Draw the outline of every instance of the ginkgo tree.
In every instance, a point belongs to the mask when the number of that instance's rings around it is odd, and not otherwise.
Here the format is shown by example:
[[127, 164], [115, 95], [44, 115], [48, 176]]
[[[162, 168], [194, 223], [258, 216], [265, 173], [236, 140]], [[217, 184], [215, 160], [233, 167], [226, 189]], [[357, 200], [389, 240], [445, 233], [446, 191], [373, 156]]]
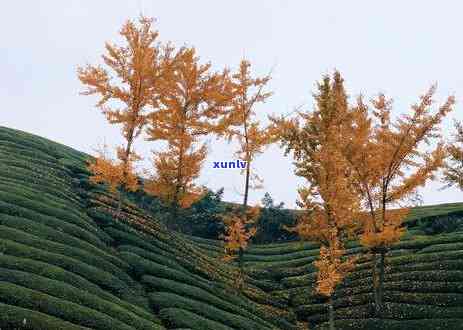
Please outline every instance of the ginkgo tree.
[[349, 131], [351, 120], [351, 115], [341, 75], [336, 71], [332, 77], [326, 75], [318, 85], [318, 93], [314, 94], [316, 105], [314, 111], [306, 113], [298, 112], [297, 118], [271, 117], [285, 149], [285, 154], [293, 153], [296, 170], [296, 175], [303, 177], [308, 184], [299, 190], [299, 197], [298, 206], [305, 210], [304, 214], [299, 217], [296, 227], [287, 229], [297, 232], [302, 239], [316, 241], [321, 244], [319, 260], [314, 263], [318, 270], [316, 291], [329, 298], [329, 321], [330, 329], [334, 329], [334, 312], [332, 296], [336, 287], [354, 267], [356, 258], [344, 256], [345, 252], [344, 245], [346, 240], [355, 238], [356, 230], [355, 222], [360, 211], [361, 198], [352, 184], [352, 178], [349, 164], [344, 157], [343, 153], [348, 141], [345, 133]]
[[255, 107], [260, 103], [264, 103], [273, 93], [264, 90], [271, 78], [269, 74], [261, 78], [253, 78], [250, 71], [251, 63], [247, 60], [243, 59], [240, 63], [238, 72], [232, 75], [232, 85], [234, 97], [232, 104], [227, 114], [223, 117], [223, 122], [225, 129], [220, 134], [230, 141], [235, 140], [239, 143], [239, 149], [235, 155], [245, 162], [246, 166], [244, 170], [245, 176], [244, 188], [243, 207], [246, 208], [248, 204], [249, 190], [252, 186], [253, 181], [257, 189], [261, 180], [256, 173], [251, 173], [252, 165], [253, 161], [257, 155], [262, 153], [265, 146], [272, 142], [271, 136], [268, 130], [260, 124], [256, 117]]
[[137, 189], [132, 180], [133, 175], [131, 171], [133, 162], [141, 158], [133, 151], [134, 141], [141, 133], [147, 122], [147, 112], [158, 107], [159, 96], [163, 86], [163, 76], [171, 64], [171, 46], [162, 46], [158, 41], [158, 32], [152, 29], [152, 18], [140, 17], [139, 25], [129, 20], [122, 27], [120, 33], [126, 45], [120, 46], [107, 42], [105, 46], [107, 53], [102, 56], [105, 66], [96, 66], [88, 64], [87, 66], [78, 68], [78, 78], [87, 88], [80, 94], [87, 95], [98, 95], [100, 98], [96, 106], [101, 109], [110, 124], [118, 124], [122, 126], [122, 136], [125, 144], [117, 148], [117, 160], [112, 160], [100, 157], [90, 168], [95, 175], [94, 182], [107, 182], [115, 189], [114, 174], [118, 177], [116, 186], [119, 190], [118, 205], [116, 214], [118, 218], [122, 205], [122, 195], [124, 188]]
[[164, 141], [167, 145], [167, 149], [163, 151], [155, 151], [153, 161], [154, 173], [146, 182], [144, 188], [147, 193], [157, 196], [165, 203], [172, 207], [172, 215], [176, 215], [179, 208], [184, 208], [188, 207], [202, 196], [203, 190], [195, 184], [195, 180], [199, 175], [201, 166], [207, 156], [207, 148], [205, 144], [201, 144], [199, 137], [224, 130], [219, 118], [224, 114], [232, 99], [231, 87], [227, 68], [220, 72], [212, 72], [211, 63], [201, 64], [194, 48], [181, 47], [174, 55], [173, 67], [167, 79], [167, 85], [159, 100], [161, 106], [158, 111], [152, 112], [148, 117], [148, 127], [147, 132], [149, 141]]
[[238, 288], [240, 289], [244, 280], [243, 257], [243, 253], [248, 246], [250, 239], [257, 233], [257, 228], [255, 225], [260, 213], [260, 208], [257, 204], [256, 206], [247, 208], [244, 210], [239, 206], [235, 206], [221, 217], [225, 225], [225, 233], [220, 236], [224, 241], [224, 254], [223, 261], [228, 262], [238, 259], [239, 276], [235, 280]]
[[[386, 255], [390, 246], [399, 240], [403, 233], [402, 223], [409, 210], [407, 206], [415, 204], [418, 188], [434, 178], [437, 171], [443, 166], [446, 154], [439, 130], [441, 122], [453, 107], [455, 100], [452, 95], [441, 105], [436, 113], [430, 112], [436, 87], [434, 84], [420, 99], [418, 103], [413, 105], [410, 112], [399, 116], [395, 120], [391, 119], [392, 102], [382, 94], [372, 100], [372, 108], [367, 107], [360, 96], [352, 112], [352, 124], [346, 135], [350, 141], [344, 151], [345, 159], [349, 162], [353, 185], [362, 196], [364, 211], [359, 218], [364, 226], [360, 241], [373, 254], [373, 286], [376, 313], [380, 318], [383, 305], [383, 292]], [[423, 145], [429, 145], [428, 150], [423, 149]]]
[[[244, 193], [242, 207], [235, 210], [235, 214], [230, 215], [225, 222], [227, 234], [224, 238], [228, 239], [225, 244], [225, 252], [228, 257], [230, 255], [230, 251], [237, 252], [239, 268], [242, 269], [242, 259], [244, 251], [250, 239], [255, 233], [255, 227], [248, 229], [250, 223], [255, 223], [258, 217], [255, 213], [251, 218], [248, 207], [249, 188], [259, 188], [262, 181], [256, 173], [251, 173], [253, 161], [257, 155], [262, 153], [264, 148], [273, 141], [268, 129], [262, 126], [256, 118], [255, 107], [260, 103], [264, 103], [273, 93], [264, 90], [271, 78], [269, 74], [261, 78], [253, 78], [250, 71], [251, 63], [247, 60], [243, 59], [240, 63], [238, 71], [232, 75], [231, 83], [233, 97], [231, 105], [227, 112], [223, 117], [221, 121], [223, 130], [219, 132], [219, 136], [224, 136], [229, 142], [236, 140], [239, 146], [236, 156], [246, 164], [244, 171], [245, 176], [244, 187], [243, 189]], [[237, 243], [232, 250], [230, 246]], [[253, 235], [248, 235], [251, 231]], [[236, 231], [239, 227], [240, 231]]]

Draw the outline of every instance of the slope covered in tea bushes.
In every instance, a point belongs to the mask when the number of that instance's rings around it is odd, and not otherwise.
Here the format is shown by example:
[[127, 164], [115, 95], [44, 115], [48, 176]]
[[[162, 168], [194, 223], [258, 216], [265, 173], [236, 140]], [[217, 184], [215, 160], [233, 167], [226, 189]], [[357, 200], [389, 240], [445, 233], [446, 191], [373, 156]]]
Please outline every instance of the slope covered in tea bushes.
[[294, 315], [286, 310], [286, 306], [252, 284], [247, 284], [240, 294], [232, 286], [237, 270], [204, 254], [178, 234], [169, 231], [160, 223], [142, 212], [136, 205], [126, 204], [119, 222], [112, 217], [116, 206], [115, 199], [102, 188], [89, 185], [85, 162], [87, 155], [28, 133], [1, 127], [0, 132], [0, 329], [24, 328], [31, 329], [162, 329], [166, 328], [217, 329], [294, 329]]
[[[0, 329], [296, 329], [307, 321], [311, 329], [322, 329], [327, 316], [325, 301], [312, 291], [316, 277], [312, 263], [319, 253], [316, 244], [295, 242], [251, 246], [244, 256], [246, 275], [242, 291], [236, 290], [237, 267], [219, 261], [223, 250], [220, 242], [187, 236], [168, 230], [163, 224], [136, 205], [127, 201], [119, 221], [113, 217], [117, 204], [113, 196], [100, 186], [89, 185], [85, 165], [86, 155], [67, 147], [21, 131], [0, 127]], [[338, 329], [460, 329], [463, 323], [463, 232], [429, 235], [448, 226], [431, 227], [435, 220], [444, 218], [457, 221], [463, 210], [461, 203], [416, 208], [408, 220], [409, 230], [406, 238], [391, 251], [387, 266], [384, 321], [372, 318], [371, 276], [368, 257], [362, 259], [357, 268], [334, 295]], [[353, 242], [349, 247], [349, 253], [357, 253], [361, 248]]]

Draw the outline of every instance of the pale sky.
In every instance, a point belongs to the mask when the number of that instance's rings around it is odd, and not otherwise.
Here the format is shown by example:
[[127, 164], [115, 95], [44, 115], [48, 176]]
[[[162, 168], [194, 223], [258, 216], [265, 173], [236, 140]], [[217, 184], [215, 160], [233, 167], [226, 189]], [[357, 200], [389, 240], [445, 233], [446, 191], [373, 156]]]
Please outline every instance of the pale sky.
[[[0, 2], [0, 124], [40, 135], [89, 153], [100, 143], [105, 142], [113, 146], [121, 143], [119, 128], [108, 124], [98, 109], [94, 108], [96, 97], [79, 96], [82, 87], [76, 76], [76, 69], [79, 65], [100, 63], [105, 41], [119, 41], [118, 32], [126, 19], [136, 19], [140, 13], [157, 19], [155, 26], [160, 32], [160, 41], [171, 41], [175, 44], [195, 46], [202, 60], [211, 62], [218, 71], [225, 66], [235, 69], [243, 55], [250, 60], [257, 75], [262, 75], [275, 65], [270, 88], [276, 94], [257, 110], [263, 119], [270, 113], [286, 113], [302, 103], [306, 111], [312, 109], [315, 84], [325, 74], [339, 69], [345, 79], [347, 91], [353, 98], [360, 93], [371, 97], [382, 91], [394, 99], [395, 114], [405, 112], [433, 82], [438, 82], [437, 102], [442, 103], [448, 95], [456, 94], [458, 105], [444, 125], [447, 137], [451, 132], [453, 118], [462, 120], [463, 78], [462, 74], [463, 46], [461, 39], [463, 5], [458, 1], [280, 1], [275, 0], [257, 1], [186, 1], [136, 1], [83, 1], [30, 1], [16, 0]], [[304, 182], [294, 176], [292, 162], [277, 146], [273, 146], [255, 162], [254, 166], [264, 181], [264, 189], [251, 192], [250, 202], [259, 201], [267, 190], [277, 202], [284, 201], [287, 207], [294, 207], [297, 196], [297, 187]], [[235, 146], [210, 138], [210, 153], [198, 182], [214, 189], [225, 187], [225, 200], [241, 202], [240, 192], [243, 180], [237, 170], [212, 170], [212, 161], [234, 160]], [[425, 204], [463, 201], [463, 193], [456, 189], [438, 190], [440, 183], [433, 183], [420, 190]], [[139, 139], [134, 148], [149, 158], [149, 150], [155, 146]]]

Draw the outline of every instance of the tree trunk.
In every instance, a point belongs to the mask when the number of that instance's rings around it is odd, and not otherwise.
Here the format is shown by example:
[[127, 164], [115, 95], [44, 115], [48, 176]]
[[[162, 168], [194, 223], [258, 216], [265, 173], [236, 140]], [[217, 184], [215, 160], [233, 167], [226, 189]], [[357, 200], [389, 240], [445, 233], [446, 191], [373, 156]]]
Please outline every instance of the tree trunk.
[[334, 310], [333, 299], [331, 295], [329, 298], [329, 330], [335, 330], [334, 315]]
[[374, 307], [375, 317], [379, 317], [381, 309], [381, 300], [379, 294], [379, 283], [378, 268], [377, 264], [378, 262], [377, 253], [375, 252], [373, 256], [372, 267], [373, 288], [374, 298]]
[[383, 307], [384, 286], [385, 270], [385, 256], [386, 252], [383, 250], [380, 255], [379, 275], [378, 295], [379, 304], [379, 308], [380, 312], [382, 311]]
[[123, 187], [121, 187], [119, 188], [118, 199], [118, 203], [116, 213], [116, 220], [119, 220], [122, 209], [123, 197]]
[[244, 209], [246, 209], [248, 201], [249, 184], [250, 176], [250, 163], [248, 160], [246, 163], [246, 168], [245, 185], [244, 196], [243, 205]]

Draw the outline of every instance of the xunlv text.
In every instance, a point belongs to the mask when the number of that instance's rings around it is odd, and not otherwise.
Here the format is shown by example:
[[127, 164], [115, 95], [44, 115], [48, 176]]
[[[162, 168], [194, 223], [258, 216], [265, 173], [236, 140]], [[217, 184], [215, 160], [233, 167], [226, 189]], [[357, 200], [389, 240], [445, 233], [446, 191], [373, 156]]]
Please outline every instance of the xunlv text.
[[243, 169], [246, 168], [246, 161], [237, 160], [235, 161], [224, 161], [226, 162], [220, 161], [214, 161], [213, 164], [213, 168], [220, 168], [224, 169], [229, 168], [239, 168]]

